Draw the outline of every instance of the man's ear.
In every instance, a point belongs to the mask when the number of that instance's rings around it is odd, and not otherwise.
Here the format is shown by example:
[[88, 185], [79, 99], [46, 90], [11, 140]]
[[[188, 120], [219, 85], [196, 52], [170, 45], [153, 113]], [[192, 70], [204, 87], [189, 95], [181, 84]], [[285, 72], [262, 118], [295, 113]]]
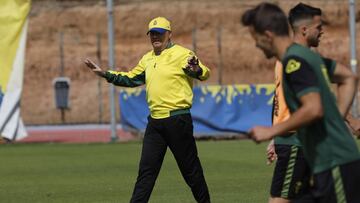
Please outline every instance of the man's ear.
[[302, 36], [306, 36], [307, 31], [307, 27], [305, 26], [300, 26], [299, 29], [300, 33], [301, 31]]
[[273, 40], [275, 36], [273, 32], [266, 30], [264, 33], [264, 34], [268, 39]]

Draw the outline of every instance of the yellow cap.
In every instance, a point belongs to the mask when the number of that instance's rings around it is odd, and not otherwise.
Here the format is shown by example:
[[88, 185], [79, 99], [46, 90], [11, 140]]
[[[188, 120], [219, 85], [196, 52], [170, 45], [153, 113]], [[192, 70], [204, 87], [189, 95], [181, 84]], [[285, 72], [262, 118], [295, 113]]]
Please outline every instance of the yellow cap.
[[164, 33], [166, 31], [171, 31], [171, 28], [170, 23], [166, 18], [162, 17], [159, 17], [152, 19], [149, 24], [148, 34], [151, 31], [155, 31], [160, 33]]

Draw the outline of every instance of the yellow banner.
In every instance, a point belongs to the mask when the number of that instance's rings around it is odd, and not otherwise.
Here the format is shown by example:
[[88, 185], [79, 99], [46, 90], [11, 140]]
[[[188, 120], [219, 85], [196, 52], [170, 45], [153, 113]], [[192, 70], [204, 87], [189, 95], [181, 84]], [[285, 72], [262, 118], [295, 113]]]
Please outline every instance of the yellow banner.
[[13, 67], [14, 61], [18, 47], [20, 38], [24, 24], [26, 21], [28, 14], [30, 10], [31, 0], [1, 0], [0, 7], [0, 88], [1, 86], [0, 92], [5, 93]]

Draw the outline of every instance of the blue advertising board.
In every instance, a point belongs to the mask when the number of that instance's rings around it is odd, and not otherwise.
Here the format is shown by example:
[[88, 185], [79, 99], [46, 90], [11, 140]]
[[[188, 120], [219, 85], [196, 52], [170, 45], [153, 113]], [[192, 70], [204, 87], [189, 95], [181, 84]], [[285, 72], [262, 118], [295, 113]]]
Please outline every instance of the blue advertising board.
[[[194, 87], [194, 93], [193, 104], [191, 111], [194, 123], [194, 135], [218, 136], [224, 133], [240, 133], [247, 132], [252, 126], [259, 125], [271, 126], [271, 120], [272, 103], [274, 92], [274, 85], [270, 84], [265, 84], [249, 85], [226, 85], [225, 86], [215, 85], [200, 86]], [[140, 131], [144, 131], [146, 127], [149, 110], [146, 101], [146, 93], [144, 88], [127, 88], [120, 90], [119, 97], [121, 120], [124, 129], [135, 129]]]

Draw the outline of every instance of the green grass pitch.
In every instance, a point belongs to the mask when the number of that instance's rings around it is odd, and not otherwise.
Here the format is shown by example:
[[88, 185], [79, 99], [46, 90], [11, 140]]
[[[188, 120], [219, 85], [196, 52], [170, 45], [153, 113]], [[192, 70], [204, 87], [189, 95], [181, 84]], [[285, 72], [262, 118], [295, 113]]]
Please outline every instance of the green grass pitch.
[[[137, 174], [141, 148], [141, 142], [129, 142], [131, 143], [108, 144], [26, 144], [4, 145], [0, 146], [0, 202], [15, 203], [29, 202], [44, 203], [100, 203], [115, 202], [124, 203], [129, 202]], [[212, 202], [227, 203], [231, 202], [248, 203], [266, 202], [267, 201], [273, 166], [266, 166], [265, 153], [266, 144], [257, 145], [247, 140], [238, 140], [234, 141], [198, 141], [197, 145], [212, 199]], [[190, 203], [195, 202], [189, 189], [183, 179], [172, 155], [168, 149], [159, 177], [149, 202], [156, 203]]]

